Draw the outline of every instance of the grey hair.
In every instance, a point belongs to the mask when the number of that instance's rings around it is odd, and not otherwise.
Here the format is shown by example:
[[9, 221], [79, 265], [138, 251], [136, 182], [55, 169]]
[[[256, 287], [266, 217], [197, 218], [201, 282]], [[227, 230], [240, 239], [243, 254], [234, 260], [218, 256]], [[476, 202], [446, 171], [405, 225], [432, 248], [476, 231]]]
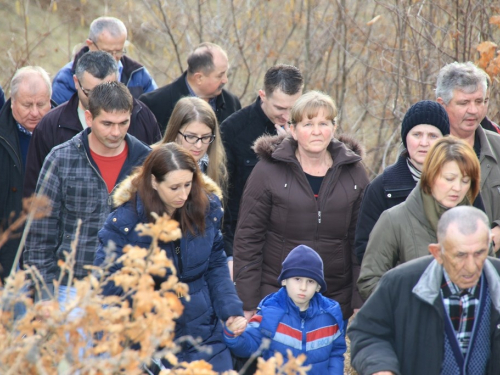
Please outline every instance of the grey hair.
[[478, 230], [478, 222], [482, 222], [487, 229], [489, 238], [491, 237], [490, 224], [487, 215], [482, 211], [472, 206], [457, 206], [445, 212], [441, 217], [438, 223], [437, 230], [437, 235], [438, 241], [442, 247], [445, 241], [448, 229], [451, 224], [455, 224], [459, 232], [464, 235], [470, 235], [474, 233]]
[[227, 57], [226, 52], [219, 45], [212, 43], [208, 42], [204, 42], [197, 46], [191, 53], [188, 57], [187, 62], [188, 66], [187, 70], [189, 75], [191, 75], [198, 72], [202, 72], [206, 75], [211, 73], [215, 68], [214, 61], [213, 50], [218, 50]]
[[109, 32], [112, 37], [117, 38], [123, 35], [127, 36], [127, 29], [122, 21], [114, 17], [99, 17], [92, 22], [90, 26], [88, 39], [96, 42], [99, 36], [105, 31]]
[[19, 87], [23, 81], [33, 75], [38, 75], [45, 83], [47, 87], [47, 91], [50, 99], [52, 95], [52, 90], [51, 81], [49, 75], [46, 70], [39, 66], [26, 66], [17, 70], [13, 77], [11, 81], [10, 87], [11, 97], [14, 98], [16, 97], [19, 90]]
[[105, 78], [114, 73], [118, 77], [118, 64], [110, 54], [106, 52], [102, 51], [89, 51], [79, 58], [76, 65], [75, 74], [80, 81], [83, 77], [84, 71], [90, 74], [94, 77], [101, 80]]
[[437, 98], [441, 97], [443, 101], [447, 106], [453, 97], [453, 91], [457, 89], [466, 93], [472, 93], [476, 91], [481, 87], [485, 95], [488, 84], [487, 74], [481, 69], [469, 61], [469, 62], [462, 63], [454, 62], [446, 65], [439, 71], [435, 93]]

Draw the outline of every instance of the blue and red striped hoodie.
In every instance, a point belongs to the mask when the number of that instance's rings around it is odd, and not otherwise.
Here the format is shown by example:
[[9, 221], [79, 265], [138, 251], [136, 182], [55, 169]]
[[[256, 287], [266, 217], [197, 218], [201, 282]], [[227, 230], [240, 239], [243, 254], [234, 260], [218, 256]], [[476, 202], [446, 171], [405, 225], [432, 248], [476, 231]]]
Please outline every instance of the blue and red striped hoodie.
[[262, 358], [267, 359], [279, 351], [284, 355], [285, 361], [287, 356], [286, 352], [289, 348], [295, 357], [302, 353], [306, 354], [307, 359], [304, 365], [311, 365], [310, 374], [328, 374], [342, 375], [344, 368], [344, 354], [346, 350], [344, 327], [340, 306], [337, 302], [323, 296], [319, 293], [315, 293], [306, 311], [301, 313], [298, 308], [288, 296], [286, 289], [282, 287], [279, 291], [264, 298], [259, 305], [257, 314], [251, 319], [244, 333], [238, 337], [234, 337], [233, 333], [225, 326], [224, 331], [224, 338], [227, 345], [235, 355], [245, 358], [249, 357], [259, 349], [263, 338], [271, 339], [269, 348], [262, 352]]

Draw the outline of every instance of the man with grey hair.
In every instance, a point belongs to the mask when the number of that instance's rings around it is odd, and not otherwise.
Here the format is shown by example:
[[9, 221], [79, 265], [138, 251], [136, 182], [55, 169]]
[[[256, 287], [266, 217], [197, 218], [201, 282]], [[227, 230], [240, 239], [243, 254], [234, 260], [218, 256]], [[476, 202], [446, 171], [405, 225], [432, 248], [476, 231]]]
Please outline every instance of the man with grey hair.
[[134, 98], [138, 98], [141, 94], [155, 90], [158, 86], [146, 68], [136, 61], [126, 55], [125, 45], [127, 38], [127, 29], [122, 21], [113, 17], [100, 17], [91, 22], [88, 38], [85, 43], [86, 44], [75, 56], [74, 60], [65, 65], [55, 76], [53, 82], [53, 91], [52, 98], [56, 103], [60, 104], [69, 100], [77, 91], [73, 77], [78, 60], [88, 51], [103, 51], [108, 53], [114, 57], [118, 64], [117, 81], [125, 83]]
[[494, 252], [498, 251], [500, 247], [500, 134], [483, 129], [480, 124], [486, 115], [487, 107], [486, 99], [487, 89], [487, 74], [471, 62], [462, 63], [454, 62], [443, 67], [439, 73], [437, 81], [436, 92], [437, 101], [444, 107], [449, 117], [451, 134], [468, 142], [474, 149], [481, 165], [481, 194], [488, 217], [493, 227], [492, 232], [498, 240], [495, 241]]
[[[29, 196], [34, 193], [39, 173], [46, 157], [53, 147], [67, 141], [87, 127], [84, 113], [88, 108], [89, 100], [88, 96], [97, 85], [103, 82], [117, 81], [117, 63], [108, 53], [101, 51], [92, 51], [85, 54], [78, 60], [73, 78], [77, 91], [68, 101], [49, 112], [42, 120], [33, 133], [32, 140], [28, 152], [26, 172], [24, 187], [24, 196]], [[161, 138], [160, 130], [153, 114], [146, 105], [134, 98], [128, 133], [134, 136], [141, 141], [149, 145], [158, 142]]]
[[458, 206], [444, 213], [438, 223], [438, 243], [428, 245], [431, 255], [408, 262], [386, 273], [382, 278], [377, 288], [357, 314], [348, 331], [351, 342], [351, 363], [359, 374], [393, 374], [496, 374], [500, 368], [500, 260], [487, 257], [492, 238], [487, 217], [482, 211], [470, 206]]
[[[51, 90], [50, 79], [47, 73], [43, 68], [36, 66], [26, 66], [17, 71], [11, 81], [10, 87], [11, 91], [11, 97], [5, 104], [0, 112], [0, 174], [2, 182], [0, 186], [0, 233], [8, 227], [18, 216], [22, 210], [22, 192], [25, 173], [27, 152], [32, 137], [32, 133], [41, 119], [51, 108]], [[0, 248], [0, 277], [2, 281], [10, 273], [19, 243], [19, 233]]]
[[150, 93], [144, 94], [139, 98], [154, 112], [163, 135], [173, 110], [178, 100], [187, 96], [196, 96], [207, 101], [215, 112], [217, 118], [220, 123], [237, 110], [242, 109], [238, 98], [223, 88], [228, 82], [227, 74], [229, 67], [227, 54], [219, 45], [206, 42], [197, 46], [187, 59], [188, 70], [173, 82]]

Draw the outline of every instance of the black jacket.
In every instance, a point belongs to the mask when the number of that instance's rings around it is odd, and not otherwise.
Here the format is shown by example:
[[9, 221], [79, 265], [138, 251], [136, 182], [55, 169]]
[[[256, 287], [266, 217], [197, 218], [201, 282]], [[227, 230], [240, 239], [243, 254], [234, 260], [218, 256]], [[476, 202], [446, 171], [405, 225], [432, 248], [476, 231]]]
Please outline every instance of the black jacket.
[[[177, 101], [186, 96], [191, 96], [189, 89], [186, 83], [186, 78], [187, 72], [184, 72], [183, 75], [170, 84], [159, 88], [151, 92], [141, 95], [139, 99], [147, 105], [155, 115], [161, 130], [162, 134], [164, 134], [169, 120]], [[234, 95], [223, 89], [221, 94], [216, 97], [216, 108], [215, 113], [220, 124], [233, 113], [242, 108], [238, 98]]]
[[258, 160], [256, 154], [252, 148], [255, 141], [261, 136], [265, 134], [276, 135], [276, 130], [274, 125], [265, 114], [262, 110], [260, 96], [254, 103], [240, 110], [229, 117], [221, 124], [221, 136], [225, 148], [227, 160], [227, 167], [229, 178], [229, 183], [227, 207], [224, 220], [231, 223], [231, 232], [235, 233], [240, 202], [246, 182]]
[[407, 154], [405, 150], [399, 157], [396, 163], [388, 167], [368, 185], [365, 191], [358, 217], [357, 225], [355, 235], [355, 252], [361, 265], [370, 234], [382, 212], [405, 201], [410, 193], [417, 184], [412, 177], [406, 161]]
[[[25, 171], [23, 166], [17, 124], [13, 116], [11, 108], [11, 98], [5, 104], [0, 112], [0, 177], [0, 233], [12, 223], [18, 216], [22, 210], [23, 184]], [[0, 248], [0, 277], [2, 280], [9, 274], [19, 245], [22, 227], [18, 232], [16, 237], [10, 239], [4, 246]], [[56, 103], [50, 103], [54, 106]]]
[[[397, 375], [405, 375], [440, 374], [444, 353], [444, 307], [439, 289], [442, 278], [437, 262], [431, 263], [434, 258], [430, 255], [406, 263], [386, 273], [382, 278], [377, 288], [357, 314], [348, 330], [348, 335], [351, 340], [351, 364], [360, 375], [369, 375], [381, 371], [391, 371]], [[500, 260], [488, 258], [482, 272], [486, 276], [492, 302], [490, 326], [491, 338], [491, 351], [487, 374], [498, 374], [500, 367], [500, 294]], [[427, 276], [422, 276], [425, 271]]]
[[[24, 187], [24, 196], [27, 197], [34, 193], [41, 168], [46, 157], [52, 148], [67, 141], [83, 130], [78, 115], [78, 106], [79, 102], [78, 95], [74, 94], [69, 101], [52, 110], [44, 116], [40, 122], [34, 130], [27, 157], [27, 163]], [[161, 138], [159, 127], [153, 114], [145, 105], [135, 98], [131, 116], [131, 120], [128, 133], [134, 136], [141, 141], [149, 145], [159, 141]]]

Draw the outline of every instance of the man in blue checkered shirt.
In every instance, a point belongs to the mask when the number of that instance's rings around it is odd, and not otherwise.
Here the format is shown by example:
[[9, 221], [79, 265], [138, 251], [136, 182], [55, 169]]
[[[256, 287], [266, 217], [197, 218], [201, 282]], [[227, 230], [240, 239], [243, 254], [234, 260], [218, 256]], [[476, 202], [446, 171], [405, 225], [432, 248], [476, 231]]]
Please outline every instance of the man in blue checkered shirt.
[[470, 206], [459, 206], [451, 209], [444, 213], [439, 221], [437, 231], [438, 243], [428, 245], [431, 255], [408, 262], [386, 273], [375, 291], [358, 313], [348, 331], [351, 342], [351, 357], [352, 365], [360, 375], [416, 374], [497, 374], [500, 369], [500, 260], [487, 257], [493, 241], [488, 218], [482, 211]]

